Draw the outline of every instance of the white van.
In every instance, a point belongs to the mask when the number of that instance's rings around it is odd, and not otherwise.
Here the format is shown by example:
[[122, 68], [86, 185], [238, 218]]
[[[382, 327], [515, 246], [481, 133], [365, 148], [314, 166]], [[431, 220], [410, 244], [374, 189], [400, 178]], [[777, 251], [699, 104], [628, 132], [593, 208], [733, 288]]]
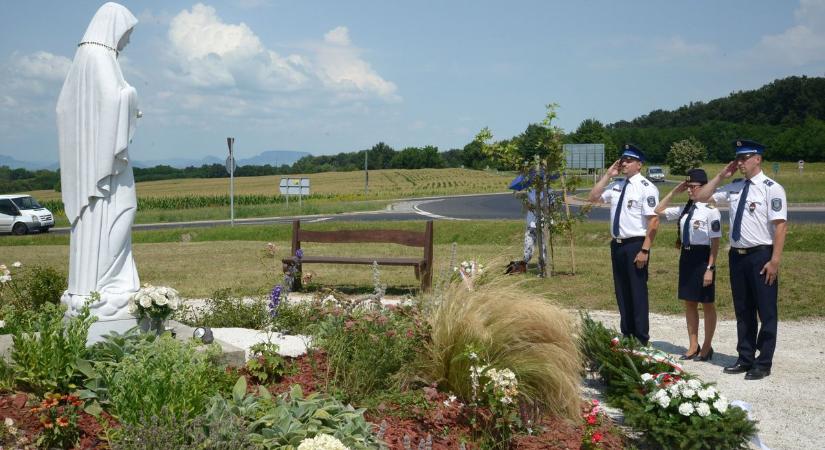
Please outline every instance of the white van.
[[17, 235], [22, 235], [32, 231], [48, 232], [48, 230], [54, 226], [54, 218], [52, 213], [47, 209], [43, 207], [31, 196], [22, 194], [13, 194], [11, 195], [0, 195], [0, 233], [6, 233], [10, 232]]

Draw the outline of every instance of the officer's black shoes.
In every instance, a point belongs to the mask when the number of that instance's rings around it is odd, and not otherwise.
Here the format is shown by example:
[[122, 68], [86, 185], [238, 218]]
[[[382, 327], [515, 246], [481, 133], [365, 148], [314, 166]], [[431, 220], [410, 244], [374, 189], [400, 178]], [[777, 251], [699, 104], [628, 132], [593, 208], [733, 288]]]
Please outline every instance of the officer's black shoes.
[[723, 369], [723, 372], [727, 374], [739, 374], [749, 372], [751, 369], [751, 365], [746, 365], [738, 362], [733, 365]]
[[697, 354], [693, 360], [695, 361], [704, 362], [712, 360], [713, 354], [714, 352], [712, 346], [705, 356], [702, 356], [697, 350]]
[[765, 368], [753, 367], [746, 373], [745, 378], [747, 380], [758, 380], [769, 376], [771, 372], [771, 368]]
[[698, 356], [701, 350], [701, 346], [697, 346], [697, 350], [695, 352], [688, 354], [684, 354], [679, 357], [679, 360], [689, 360], [693, 359]]

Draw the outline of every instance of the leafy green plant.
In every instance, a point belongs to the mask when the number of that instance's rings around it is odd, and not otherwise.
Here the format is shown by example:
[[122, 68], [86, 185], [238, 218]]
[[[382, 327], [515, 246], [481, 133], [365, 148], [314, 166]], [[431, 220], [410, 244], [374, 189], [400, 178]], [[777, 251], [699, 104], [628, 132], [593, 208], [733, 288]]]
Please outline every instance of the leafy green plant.
[[80, 429], [78, 425], [78, 414], [82, 403], [77, 396], [54, 393], [47, 393], [39, 406], [33, 408], [32, 412], [40, 413], [40, 419], [43, 429], [36, 442], [39, 448], [73, 448], [78, 442], [80, 435]]
[[251, 357], [247, 362], [244, 369], [251, 376], [261, 383], [280, 380], [284, 376], [288, 369], [286, 362], [282, 356], [278, 353], [279, 345], [272, 343], [262, 343], [253, 344], [250, 348]]
[[350, 448], [357, 449], [377, 448], [379, 443], [372, 433], [370, 424], [363, 417], [364, 410], [345, 405], [336, 399], [322, 396], [316, 392], [305, 396], [300, 385], [292, 385], [290, 392], [278, 396], [274, 402], [262, 399], [263, 404], [260, 418], [250, 424], [250, 438], [253, 443], [268, 448], [295, 449], [304, 439], [314, 437], [320, 434], [327, 434], [335, 437]]
[[38, 314], [41, 307], [47, 304], [57, 305], [60, 301], [61, 296], [67, 285], [66, 276], [62, 273], [50, 267], [36, 265], [30, 266], [23, 266], [20, 262], [16, 262], [9, 267], [0, 263], [0, 317], [6, 321], [4, 328], [5, 332], [10, 334], [18, 329], [25, 328], [26, 324], [31, 323]]
[[221, 289], [214, 292], [203, 308], [197, 309], [190, 306], [183, 306], [174, 317], [182, 322], [191, 326], [222, 327], [233, 327], [253, 329], [262, 329], [268, 324], [269, 318], [266, 307], [266, 301], [260, 298], [251, 300], [232, 296], [231, 289]]
[[[155, 416], [166, 419], [186, 422], [205, 411], [211, 396], [217, 392], [222, 386], [214, 381], [221, 378], [221, 369], [216, 362], [219, 350], [212, 345], [207, 351], [198, 351], [194, 344], [182, 343], [167, 335], [163, 335], [153, 341], [140, 342], [133, 354], [126, 355], [105, 377], [112, 413], [125, 423], [136, 424], [142, 418]], [[160, 414], [163, 408], [167, 408], [167, 414]]]
[[41, 310], [40, 314], [34, 319], [28, 331], [18, 330], [13, 334], [12, 365], [16, 382], [24, 388], [40, 394], [52, 391], [65, 392], [73, 390], [83, 375], [78, 368], [79, 361], [85, 360], [87, 353], [86, 345], [88, 330], [92, 323], [96, 321], [96, 317], [90, 315], [88, 307], [82, 309], [81, 314], [64, 321], [63, 316], [66, 307], [47, 304]]
[[393, 384], [394, 377], [409, 361], [413, 360], [424, 336], [423, 321], [415, 316], [415, 311], [411, 308], [398, 308], [394, 310], [357, 310], [348, 312], [341, 308], [335, 308], [332, 314], [328, 315], [320, 325], [315, 335], [318, 346], [326, 351], [329, 374], [334, 387], [341, 390], [346, 396], [359, 397], [367, 396], [389, 388]]

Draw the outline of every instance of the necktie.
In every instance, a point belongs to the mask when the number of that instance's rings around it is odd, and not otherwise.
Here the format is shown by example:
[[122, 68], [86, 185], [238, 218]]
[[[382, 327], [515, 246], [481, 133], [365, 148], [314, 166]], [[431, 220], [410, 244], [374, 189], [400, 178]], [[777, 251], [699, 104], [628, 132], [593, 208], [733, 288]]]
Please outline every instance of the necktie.
[[629, 181], [625, 181], [625, 183], [623, 187], [617, 204], [613, 222], [612, 231], [614, 237], [618, 239], [620, 229], [619, 224], [621, 212], [623, 208], [623, 201], [628, 184], [629, 186]]
[[694, 204], [690, 209], [688, 214], [683, 225], [682, 231], [682, 235], [683, 247], [690, 247], [690, 238], [689, 229], [692, 217], [696, 208]]
[[741, 237], [741, 223], [745, 205], [747, 202], [747, 197], [749, 190], [750, 180], [746, 180], [745, 185], [740, 195], [736, 212], [734, 220], [732, 227], [731, 237], [733, 241], [739, 241]]

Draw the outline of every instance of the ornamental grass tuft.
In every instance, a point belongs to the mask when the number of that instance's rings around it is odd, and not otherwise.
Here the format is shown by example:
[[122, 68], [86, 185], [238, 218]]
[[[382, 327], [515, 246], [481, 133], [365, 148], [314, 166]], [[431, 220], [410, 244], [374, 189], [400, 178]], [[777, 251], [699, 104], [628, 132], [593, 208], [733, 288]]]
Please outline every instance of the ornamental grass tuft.
[[432, 335], [420, 364], [423, 376], [439, 384], [442, 390], [453, 392], [468, 401], [473, 394], [469, 374], [471, 363], [467, 358], [465, 348], [479, 349], [482, 358], [494, 367], [512, 370], [516, 375], [523, 398], [534, 402], [545, 411], [572, 419], [578, 417], [580, 405], [579, 389], [582, 361], [574, 336], [573, 322], [568, 314], [538, 295], [526, 292], [516, 283], [504, 277], [493, 277], [470, 292], [461, 283], [451, 283], [440, 295], [436, 295], [429, 310]]

